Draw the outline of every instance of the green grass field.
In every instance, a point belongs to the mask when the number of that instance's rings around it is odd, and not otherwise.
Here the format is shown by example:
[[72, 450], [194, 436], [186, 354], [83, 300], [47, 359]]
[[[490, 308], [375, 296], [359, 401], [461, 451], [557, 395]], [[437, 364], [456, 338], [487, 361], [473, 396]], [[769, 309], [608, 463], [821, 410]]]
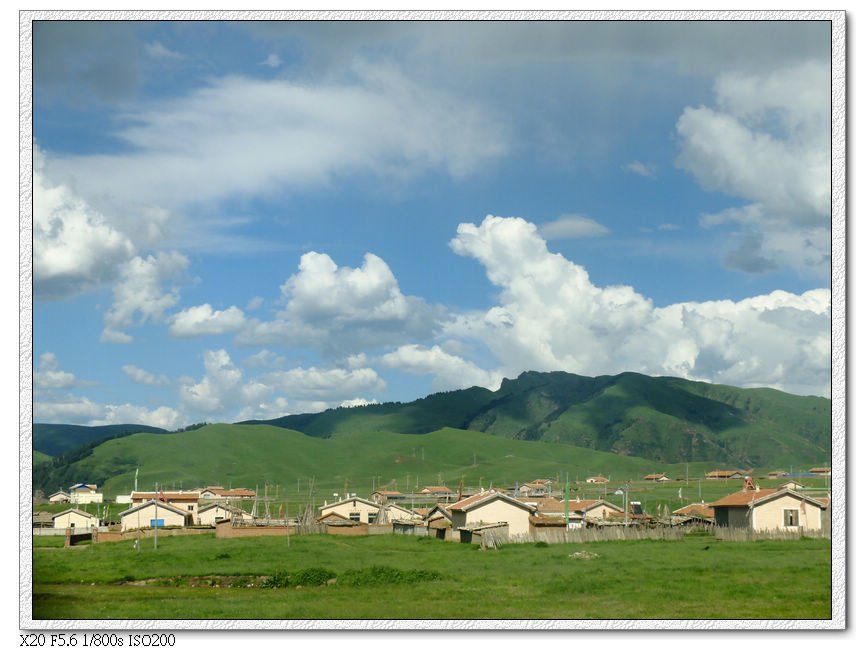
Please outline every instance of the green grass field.
[[[262, 538], [225, 540], [207, 536], [160, 538], [158, 550], [146, 539], [138, 551], [125, 541], [60, 549], [54, 540], [33, 540], [33, 619], [315, 619], [568, 619], [661, 619], [831, 619], [830, 540], [722, 542], [706, 535], [691, 535], [680, 541], [630, 541], [552, 545], [509, 545], [496, 550], [480, 550], [474, 546], [430, 539], [387, 535], [364, 537], [315, 536]], [[287, 585], [276, 589], [257, 586], [266, 580]], [[331, 585], [315, 586], [333, 577]], [[571, 557], [576, 552], [588, 554], [582, 558]]]

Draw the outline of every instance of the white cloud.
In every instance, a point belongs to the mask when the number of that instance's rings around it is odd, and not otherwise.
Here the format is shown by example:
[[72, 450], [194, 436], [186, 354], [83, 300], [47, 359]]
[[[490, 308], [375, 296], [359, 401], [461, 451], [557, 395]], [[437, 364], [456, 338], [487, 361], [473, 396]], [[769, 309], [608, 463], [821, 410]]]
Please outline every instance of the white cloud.
[[478, 172], [508, 151], [508, 136], [496, 115], [436, 89], [422, 88], [393, 68], [357, 65], [352, 83], [302, 83], [286, 80], [265, 80], [235, 76], [219, 79], [180, 98], [164, 100], [127, 115], [129, 126], [114, 134], [125, 141], [131, 150], [122, 154], [73, 156], [50, 160], [51, 169], [62, 179], [73, 179], [85, 196], [98, 196], [121, 207], [157, 204], [166, 209], [240, 195], [262, 195], [328, 185], [338, 174], [357, 173], [404, 181], [426, 171], [443, 171], [458, 179]]
[[34, 288], [37, 297], [61, 298], [95, 288], [113, 280], [119, 267], [134, 254], [135, 248], [131, 240], [111, 225], [106, 218], [66, 186], [53, 183], [45, 176], [43, 169], [43, 156], [37, 147], [34, 155], [35, 161], [33, 179], [33, 255]]
[[165, 311], [174, 306], [180, 298], [178, 289], [172, 288], [165, 292], [162, 287], [163, 282], [177, 277], [188, 265], [188, 259], [177, 251], [161, 252], [144, 258], [136, 257], [126, 263], [122, 270], [120, 279], [114, 288], [114, 303], [105, 316], [105, 326], [102, 336], [102, 341], [128, 343], [132, 337], [121, 330], [133, 324], [147, 322], [159, 323], [163, 321]]
[[318, 401], [336, 405], [347, 399], [352, 399], [360, 393], [381, 392], [386, 388], [386, 384], [372, 368], [344, 369], [321, 369], [313, 368], [295, 368], [290, 370], [270, 373], [263, 376], [262, 380], [284, 394], [291, 401]]
[[351, 354], [362, 348], [398, 343], [414, 338], [429, 337], [435, 329], [443, 311], [418, 298], [404, 295], [387, 264], [374, 254], [367, 253], [360, 268], [340, 267], [326, 254], [310, 252], [301, 257], [298, 273], [291, 276], [280, 288], [286, 305], [273, 321], [250, 320], [236, 341], [244, 345], [261, 345], [275, 343], [287, 345], [310, 344], [336, 356]]
[[170, 381], [167, 376], [163, 375], [157, 376], [138, 367], [132, 364], [125, 364], [122, 368], [123, 371], [134, 383], [146, 385], [168, 385]]
[[483, 264], [490, 280], [501, 289], [499, 304], [486, 311], [455, 315], [445, 329], [446, 335], [483, 342], [498, 357], [503, 374], [512, 375], [526, 369], [561, 370], [590, 375], [633, 371], [745, 386], [768, 385], [800, 393], [829, 394], [829, 290], [813, 290], [799, 296], [779, 291], [737, 302], [725, 301], [675, 304], [660, 309], [628, 286], [595, 287], [583, 268], [548, 250], [534, 225], [517, 218], [487, 217], [480, 226], [461, 224], [451, 246], [459, 254], [473, 257]]
[[634, 160], [625, 166], [626, 170], [641, 176], [649, 178], [654, 178], [656, 174], [653, 166]]
[[34, 372], [33, 380], [35, 389], [58, 389], [73, 387], [77, 382], [74, 374], [60, 370], [58, 361], [55, 354], [50, 352], [46, 352], [40, 355], [39, 365], [39, 369]]
[[829, 70], [827, 64], [805, 63], [763, 74], [728, 73], [719, 77], [715, 85], [717, 108], [687, 107], [676, 124], [682, 145], [677, 165], [692, 174], [704, 189], [723, 192], [752, 203], [701, 218], [704, 226], [727, 223], [740, 223], [742, 230], [736, 248], [725, 251], [728, 265], [745, 271], [760, 272], [783, 266], [827, 277], [829, 262], [830, 170], [830, 117]]
[[563, 215], [554, 221], [544, 224], [540, 227], [540, 233], [547, 240], [580, 238], [601, 236], [609, 234], [610, 230], [606, 227], [590, 218], [580, 215]]
[[501, 374], [485, 371], [465, 359], [448, 353], [437, 345], [430, 348], [417, 345], [405, 345], [381, 357], [381, 362], [384, 366], [415, 374], [434, 375], [433, 385], [438, 390], [452, 390], [478, 386], [494, 390], [499, 388], [502, 378]]
[[246, 358], [243, 362], [244, 365], [251, 368], [266, 367], [275, 367], [284, 363], [284, 358], [271, 351], [266, 349], [262, 349], [257, 353]]
[[145, 51], [150, 57], [156, 60], [177, 60], [184, 59], [182, 55], [167, 48], [161, 43], [157, 41], [153, 41], [153, 42], [145, 44]]
[[275, 69], [281, 66], [283, 62], [277, 53], [270, 53], [266, 58], [260, 65], [268, 66]]
[[258, 309], [264, 304], [264, 299], [259, 296], [251, 298], [246, 307], [247, 311], [253, 311]]
[[81, 424], [87, 426], [99, 426], [113, 424], [142, 424], [171, 430], [180, 426], [180, 414], [173, 408], [162, 406], [153, 409], [129, 404], [98, 404], [85, 397], [63, 396], [48, 400], [34, 401], [34, 421], [49, 423]]
[[178, 337], [190, 337], [206, 335], [215, 335], [236, 332], [243, 328], [245, 321], [244, 313], [234, 305], [225, 310], [214, 310], [208, 303], [188, 308], [171, 317], [170, 333]]
[[235, 409], [248, 403], [261, 401], [272, 392], [272, 388], [257, 381], [244, 382], [241, 370], [234, 365], [228, 353], [224, 349], [209, 350], [204, 353], [204, 362], [205, 374], [200, 382], [181, 386], [180, 391], [181, 405], [187, 410], [196, 413], [219, 417], [231, 415]]
[[369, 405], [378, 404], [378, 400], [368, 400], [364, 398], [355, 398], [350, 400], [345, 400], [339, 404], [339, 407], [344, 408], [352, 408]]

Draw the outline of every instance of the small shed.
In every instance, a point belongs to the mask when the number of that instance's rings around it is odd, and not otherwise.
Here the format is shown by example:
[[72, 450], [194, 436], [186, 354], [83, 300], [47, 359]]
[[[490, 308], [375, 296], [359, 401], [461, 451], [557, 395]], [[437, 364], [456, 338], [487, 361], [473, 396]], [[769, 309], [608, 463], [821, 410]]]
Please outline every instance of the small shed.
[[190, 514], [173, 505], [153, 499], [135, 506], [120, 513], [121, 523], [121, 531], [162, 527], [183, 527], [192, 521]]

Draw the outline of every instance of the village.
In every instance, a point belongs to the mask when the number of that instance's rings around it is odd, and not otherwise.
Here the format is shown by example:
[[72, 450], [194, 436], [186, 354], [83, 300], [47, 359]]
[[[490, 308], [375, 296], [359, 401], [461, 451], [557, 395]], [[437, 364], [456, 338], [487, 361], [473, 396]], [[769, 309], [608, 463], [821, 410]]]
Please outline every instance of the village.
[[[165, 535], [216, 533], [216, 538], [300, 534], [361, 535], [397, 534], [423, 536], [493, 547], [499, 544], [561, 538], [571, 531], [600, 530], [721, 529], [760, 534], [778, 533], [823, 536], [829, 532], [831, 499], [829, 489], [830, 467], [816, 467], [794, 477], [778, 470], [756, 479], [749, 470], [717, 470], [706, 473], [702, 480], [730, 487], [729, 493], [715, 500], [688, 503], [674, 510], [658, 505], [652, 513], [630, 495], [640, 493], [640, 485], [675, 483], [666, 473], [651, 474], [608, 488], [609, 477], [591, 476], [581, 483], [559, 485], [548, 477], [489, 489], [432, 485], [406, 494], [388, 486], [361, 497], [356, 493], [334, 493], [320, 505], [308, 504], [292, 517], [278, 497], [247, 488], [206, 487], [194, 489], [138, 491], [106, 499], [95, 484], [80, 483], [48, 496], [47, 503], [71, 506], [57, 513], [33, 510], [33, 535], [65, 535], [67, 547], [84, 541], [109, 542]], [[825, 479], [825, 488], [813, 488], [813, 478]], [[578, 491], [581, 487], [595, 495], [581, 498]], [[772, 487], [760, 487], [760, 478], [776, 484]], [[812, 488], [803, 484], [807, 477], [811, 479]], [[109, 504], [113, 504], [115, 515], [109, 515]], [[117, 513], [117, 504], [129, 506]]]

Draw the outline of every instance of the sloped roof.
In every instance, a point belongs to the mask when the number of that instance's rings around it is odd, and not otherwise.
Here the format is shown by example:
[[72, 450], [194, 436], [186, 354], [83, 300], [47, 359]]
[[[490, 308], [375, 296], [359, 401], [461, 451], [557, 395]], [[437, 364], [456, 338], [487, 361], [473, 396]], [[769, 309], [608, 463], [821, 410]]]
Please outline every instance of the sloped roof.
[[57, 518], [63, 515], [72, 513], [80, 515], [87, 518], [94, 519], [98, 519], [97, 516], [80, 510], [76, 508], [70, 508], [63, 511], [52, 516], [52, 520]]
[[133, 501], [148, 500], [182, 501], [186, 502], [191, 501], [197, 502], [200, 497], [200, 493], [196, 491], [194, 492], [133, 492], [131, 496]]
[[466, 511], [471, 510], [493, 500], [502, 500], [506, 502], [517, 506], [530, 512], [534, 512], [536, 508], [529, 504], [509, 496], [496, 490], [490, 490], [469, 497], [450, 505], [451, 512], [458, 511]]
[[350, 502], [360, 502], [377, 509], [382, 505], [362, 497], [349, 497], [318, 507], [319, 511], [341, 505]]
[[710, 506], [703, 503], [693, 503], [687, 505], [672, 512], [671, 514], [678, 515], [698, 516], [700, 517], [709, 519], [714, 517], [714, 509]]
[[189, 513], [168, 503], [152, 499], [147, 501], [119, 513], [120, 518], [124, 516], [149, 507], [154, 504], [159, 508], [165, 509], [176, 513], [186, 517]]
[[801, 500], [809, 502], [824, 509], [825, 505], [816, 499], [789, 489], [765, 488], [767, 489], [756, 490], [740, 491], [722, 498], [708, 505], [714, 508], [721, 507], [747, 507], [753, 505], [758, 505], [769, 500], [785, 495], [789, 495]]
[[447, 494], [453, 493], [451, 489], [445, 486], [425, 486], [421, 491], [421, 493], [449, 493]]

